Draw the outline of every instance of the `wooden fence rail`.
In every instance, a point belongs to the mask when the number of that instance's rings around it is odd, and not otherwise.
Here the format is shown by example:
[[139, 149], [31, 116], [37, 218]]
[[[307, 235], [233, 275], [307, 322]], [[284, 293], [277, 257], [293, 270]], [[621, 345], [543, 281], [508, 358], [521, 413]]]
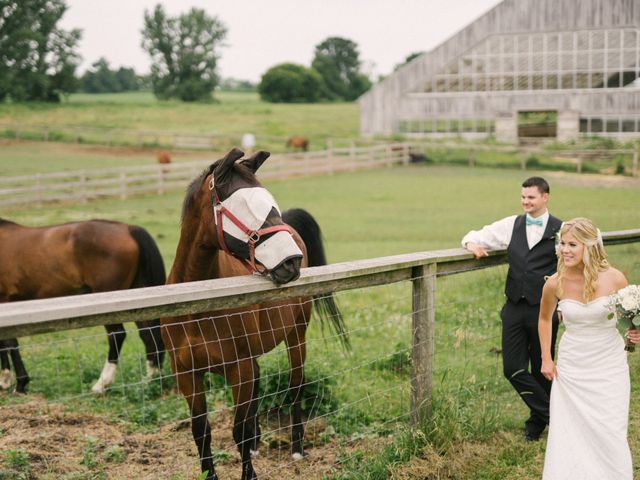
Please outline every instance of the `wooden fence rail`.
[[409, 141], [410, 148], [413, 153], [419, 152], [428, 155], [429, 151], [446, 149], [450, 150], [467, 151], [468, 166], [475, 166], [477, 152], [496, 152], [516, 154], [519, 156], [520, 166], [523, 170], [527, 169], [530, 157], [536, 155], [550, 157], [571, 162], [575, 165], [577, 173], [581, 173], [585, 161], [595, 161], [610, 160], [616, 156], [625, 156], [631, 158], [631, 177], [637, 177], [639, 172], [638, 167], [640, 152], [640, 144], [637, 148], [625, 149], [563, 149], [551, 150], [537, 147], [514, 145], [515, 146], [499, 145], [467, 144], [463, 143], [445, 142]]
[[[74, 203], [109, 197], [118, 197], [125, 199], [133, 195], [146, 194], [162, 194], [170, 190], [184, 189], [190, 180], [196, 177], [200, 171], [211, 163], [212, 159], [198, 161], [123, 167], [107, 169], [97, 169], [6, 177], [0, 177], [0, 206], [19, 205], [31, 205], [40, 206], [45, 203], [56, 202]], [[392, 165], [398, 163], [409, 163], [409, 146], [405, 144], [385, 144], [365, 147], [332, 148], [318, 151], [282, 154], [274, 154], [259, 172], [262, 179], [327, 174], [342, 171], [352, 171]]]
[[[432, 377], [434, 353], [434, 331], [436, 303], [436, 278], [504, 264], [506, 260], [506, 251], [496, 251], [478, 261], [466, 250], [458, 248], [377, 258], [303, 269], [299, 279], [284, 286], [276, 286], [265, 278], [254, 275], [76, 296], [0, 304], [0, 339], [10, 338], [94, 326], [179, 315], [193, 314], [301, 296], [316, 295], [406, 281], [412, 281], [413, 321], [411, 423], [415, 424], [431, 410]], [[603, 233], [605, 245], [640, 242], [640, 229]]]

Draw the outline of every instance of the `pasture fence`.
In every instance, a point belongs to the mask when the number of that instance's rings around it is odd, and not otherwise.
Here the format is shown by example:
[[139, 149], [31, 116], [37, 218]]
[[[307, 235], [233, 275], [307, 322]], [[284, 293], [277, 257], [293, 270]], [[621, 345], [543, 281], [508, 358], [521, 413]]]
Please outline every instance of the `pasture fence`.
[[[486, 439], [506, 416], [520, 417], [512, 390], [501, 374], [499, 312], [507, 252], [491, 252], [491, 256], [478, 260], [461, 248], [362, 260], [304, 269], [299, 280], [279, 287], [256, 275], [62, 298], [0, 304], [0, 338], [21, 337], [21, 349], [31, 375], [35, 400], [0, 398], [1, 450], [23, 452], [45, 461], [33, 463], [32, 475], [107, 475], [111, 478], [139, 478], [172, 476], [197, 477], [199, 467], [190, 432], [186, 403], [173, 389], [175, 382], [167, 367], [153, 380], [145, 379], [145, 355], [141, 345], [129, 341], [120, 358], [117, 379], [104, 396], [94, 396], [89, 390], [103, 366], [106, 344], [103, 330], [87, 327], [193, 313], [197, 323], [226, 320], [200, 313], [238, 307], [257, 314], [256, 303], [333, 292], [342, 310], [354, 350], [345, 354], [332, 339], [333, 333], [319, 335], [317, 322], [311, 322], [307, 340], [304, 396], [306, 460], [295, 464], [290, 458], [286, 398], [289, 373], [285, 347], [260, 357], [260, 389], [258, 398], [262, 436], [260, 458], [253, 462], [261, 478], [288, 478], [294, 470], [300, 478], [328, 478], [338, 468], [349, 472], [360, 448], [383, 445], [406, 425], [422, 424], [435, 448], [472, 433]], [[231, 431], [233, 412], [230, 389], [218, 375], [211, 375], [206, 386], [217, 472], [226, 478], [239, 477], [240, 463]], [[603, 233], [613, 263], [627, 272], [638, 272], [640, 229]], [[195, 340], [190, 346], [197, 349], [208, 346]]]
[[[198, 161], [101, 169], [82, 170], [29, 175], [0, 177], [0, 206], [23, 205], [41, 205], [52, 202], [81, 203], [103, 198], [118, 198], [125, 199], [135, 195], [162, 194], [170, 191], [181, 190], [207, 166], [211, 163], [210, 159]], [[296, 176], [323, 175], [347, 171], [354, 171], [409, 163], [409, 148], [408, 144], [394, 143], [363, 147], [351, 146], [315, 151], [274, 154], [260, 170], [261, 179], [278, 179]]]
[[[412, 423], [417, 423], [418, 417], [429, 411], [430, 405], [434, 331], [436, 304], [436, 278], [506, 264], [506, 251], [491, 251], [488, 257], [477, 260], [466, 250], [457, 248], [407, 254], [341, 263], [303, 269], [299, 280], [278, 287], [264, 277], [253, 275], [109, 292], [48, 299], [5, 303], [0, 306], [0, 339], [5, 339], [96, 326], [146, 320], [168, 316], [177, 316], [246, 306], [304, 296], [325, 295], [329, 293], [408, 281], [412, 281], [412, 326], [413, 336], [412, 363], [414, 371], [412, 378]], [[622, 231], [602, 233], [605, 246], [640, 242], [640, 228]]]
[[[412, 141], [408, 141], [412, 153], [420, 153], [427, 157], [436, 152], [445, 150], [461, 152], [466, 164], [470, 167], [476, 166], [478, 154], [482, 152], [514, 155], [517, 159], [519, 166], [522, 170], [533, 168], [540, 168], [540, 158], [548, 158], [550, 162], [568, 168], [573, 167], [577, 173], [583, 173], [586, 162], [602, 163], [617, 160], [621, 161], [628, 160], [628, 172], [633, 177], [638, 177], [638, 164], [640, 152], [640, 144], [635, 148], [599, 149], [570, 148], [550, 149], [537, 146], [515, 145], [511, 146], [503, 145], [492, 145], [446, 142]], [[622, 169], [617, 173], [622, 173], [625, 169], [622, 163], [617, 168]]]

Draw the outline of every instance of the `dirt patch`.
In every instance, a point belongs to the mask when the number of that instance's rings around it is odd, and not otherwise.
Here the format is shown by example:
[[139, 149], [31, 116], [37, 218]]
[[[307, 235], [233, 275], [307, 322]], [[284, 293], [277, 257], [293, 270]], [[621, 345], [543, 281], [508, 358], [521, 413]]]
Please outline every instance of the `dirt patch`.
[[[103, 474], [110, 479], [147, 479], [196, 478], [199, 473], [199, 463], [189, 421], [173, 422], [148, 432], [132, 431], [127, 424], [108, 420], [96, 414], [69, 412], [64, 405], [48, 402], [41, 398], [32, 397], [26, 403], [0, 406], [0, 472], [0, 478], [17, 478], [19, 474], [28, 472], [24, 478], [43, 479], [55, 479], [63, 477], [88, 478]], [[259, 457], [253, 462], [260, 478], [285, 479], [319, 479], [337, 469], [337, 454], [346, 455], [364, 446], [361, 442], [349, 446], [339, 445], [337, 439], [322, 444], [319, 439], [327, 427], [323, 420], [317, 419], [307, 423], [305, 459], [293, 463], [289, 452], [288, 433], [264, 435]], [[212, 423], [212, 447], [220, 456], [216, 469], [221, 478], [239, 478], [241, 473], [240, 459], [231, 437], [231, 416], [227, 413], [218, 415]], [[6, 452], [27, 453], [28, 465], [20, 467], [9, 459]]]

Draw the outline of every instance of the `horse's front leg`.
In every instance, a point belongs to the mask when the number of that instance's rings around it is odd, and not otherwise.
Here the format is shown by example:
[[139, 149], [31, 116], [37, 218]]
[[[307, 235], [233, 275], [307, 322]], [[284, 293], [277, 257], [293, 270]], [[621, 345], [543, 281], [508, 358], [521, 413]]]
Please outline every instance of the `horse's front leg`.
[[126, 332], [122, 324], [104, 325], [108, 335], [109, 350], [108, 356], [100, 376], [94, 385], [92, 386], [91, 391], [96, 394], [101, 394], [105, 393], [107, 388], [115, 379], [116, 371], [120, 353], [126, 336]]
[[213, 458], [211, 450], [211, 430], [207, 415], [207, 408], [204, 387], [204, 373], [186, 372], [178, 373], [177, 378], [178, 388], [185, 398], [190, 408], [192, 434], [198, 451], [201, 467], [201, 471], [207, 475], [205, 480], [219, 480], [215, 472]]
[[291, 400], [291, 434], [292, 456], [293, 460], [301, 460], [303, 456], [304, 426], [302, 420], [302, 409], [301, 404], [304, 386], [304, 365], [306, 354], [305, 331], [297, 327], [287, 338], [288, 354], [290, 365], [289, 393]]
[[3, 340], [0, 340], [0, 389], [6, 390], [10, 387], [11, 383], [11, 372], [9, 358], [9, 349], [7, 341]]
[[140, 337], [145, 347], [146, 355], [146, 374], [149, 379], [159, 374], [161, 369], [165, 352], [165, 346], [161, 335], [160, 324], [160, 320], [151, 320], [149, 321], [140, 321], [136, 323]]
[[255, 360], [250, 359], [240, 361], [234, 366], [228, 369], [228, 378], [232, 388], [235, 407], [233, 433], [234, 439], [241, 455], [242, 467], [242, 473], [241, 480], [258, 480], [252, 464], [252, 450], [255, 453], [259, 439], [259, 434], [256, 430], [257, 416], [257, 389], [256, 374], [258, 374], [258, 366]]
[[26, 394], [26, 387], [30, 380], [22, 359], [20, 353], [18, 340], [15, 338], [3, 341], [11, 358], [16, 376], [16, 387], [14, 393], [22, 394]]

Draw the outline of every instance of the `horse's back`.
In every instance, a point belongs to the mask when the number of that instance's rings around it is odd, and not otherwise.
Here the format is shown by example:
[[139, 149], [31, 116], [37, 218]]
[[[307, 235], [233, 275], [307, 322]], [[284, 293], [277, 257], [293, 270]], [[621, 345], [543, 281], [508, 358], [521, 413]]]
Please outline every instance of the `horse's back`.
[[44, 227], [14, 226], [10, 228], [0, 228], [0, 295], [4, 294], [14, 300], [21, 299], [46, 298], [99, 291], [124, 289], [129, 287], [137, 271], [138, 249], [125, 224], [117, 222], [92, 220], [83, 222], [74, 222]]

